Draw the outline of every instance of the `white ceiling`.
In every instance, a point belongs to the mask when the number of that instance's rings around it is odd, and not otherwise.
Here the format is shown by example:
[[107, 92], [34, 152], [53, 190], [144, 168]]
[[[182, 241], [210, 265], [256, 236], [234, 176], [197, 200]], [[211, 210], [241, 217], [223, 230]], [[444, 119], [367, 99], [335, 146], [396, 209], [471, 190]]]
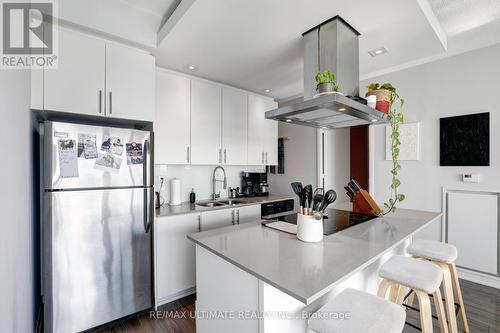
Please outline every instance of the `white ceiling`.
[[125, 3], [138, 9], [154, 15], [158, 17], [163, 18], [166, 13], [170, 10], [177, 5], [180, 0], [120, 0]]
[[[300, 95], [303, 91], [303, 69], [301, 33], [329, 18], [339, 14], [360, 32], [360, 73], [363, 78], [385, 71], [446, 54], [446, 43], [443, 29], [450, 38], [448, 47], [456, 52], [463, 51], [465, 44], [479, 47], [500, 41], [500, 36], [487, 33], [499, 20], [486, 15], [492, 12], [498, 0], [464, 0], [458, 1], [430, 0], [431, 8], [425, 0], [380, 0], [376, 1], [356, 0], [251, 0], [196, 0], [168, 34], [155, 52], [157, 64], [167, 68], [187, 72], [186, 64], [196, 65], [199, 69], [192, 74], [261, 93], [267, 88], [272, 90], [270, 95], [278, 99]], [[389, 50], [388, 54], [374, 58], [368, 55], [368, 51], [383, 45]], [[471, 10], [468, 5], [482, 1], [489, 4], [486, 10]], [[161, 0], [149, 0], [149, 10], [160, 10]], [[472, 20], [478, 28], [476, 34], [466, 35], [472, 30], [464, 28], [464, 20], [470, 28]], [[132, 0], [122, 0], [142, 5], [146, 1]], [[456, 2], [463, 4], [462, 10], [457, 10]], [[490, 23], [478, 25], [478, 21]], [[455, 19], [456, 14], [462, 19]]]

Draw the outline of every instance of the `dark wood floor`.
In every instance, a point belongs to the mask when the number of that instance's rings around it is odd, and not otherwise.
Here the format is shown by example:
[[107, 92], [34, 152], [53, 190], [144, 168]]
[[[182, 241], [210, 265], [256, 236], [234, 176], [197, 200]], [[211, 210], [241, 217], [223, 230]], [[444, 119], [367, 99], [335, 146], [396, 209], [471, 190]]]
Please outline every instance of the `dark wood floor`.
[[[160, 333], [196, 333], [196, 328], [195, 321], [190, 315], [194, 315], [195, 307], [195, 296], [193, 295], [165, 305], [160, 308], [162, 314], [167, 314], [171, 311], [177, 311], [177, 318], [150, 318], [150, 313], [138, 316], [99, 330], [96, 332], [103, 333], [147, 333], [151, 332]], [[472, 333], [500, 333], [500, 290], [495, 289], [472, 283], [467, 281], [461, 280], [462, 289], [470, 327]], [[407, 311], [408, 321], [419, 325], [418, 313], [411, 311]], [[417, 333], [419, 331], [407, 326], [403, 333]], [[434, 332], [439, 332], [436, 322]]]

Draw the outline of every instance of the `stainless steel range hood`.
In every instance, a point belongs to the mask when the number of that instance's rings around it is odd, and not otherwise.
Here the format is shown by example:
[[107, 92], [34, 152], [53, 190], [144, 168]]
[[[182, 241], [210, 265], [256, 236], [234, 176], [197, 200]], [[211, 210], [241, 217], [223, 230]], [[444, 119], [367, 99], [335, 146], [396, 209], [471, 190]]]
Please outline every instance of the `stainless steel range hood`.
[[316, 88], [315, 76], [317, 72], [327, 69], [335, 72], [342, 92], [350, 96], [359, 96], [359, 33], [339, 16], [337, 16], [311, 29], [303, 34], [304, 46], [304, 101], [291, 105], [266, 112], [266, 119], [271, 119], [313, 127], [334, 129], [386, 122], [385, 114], [341, 94], [331, 94], [316, 96], [315, 86]]

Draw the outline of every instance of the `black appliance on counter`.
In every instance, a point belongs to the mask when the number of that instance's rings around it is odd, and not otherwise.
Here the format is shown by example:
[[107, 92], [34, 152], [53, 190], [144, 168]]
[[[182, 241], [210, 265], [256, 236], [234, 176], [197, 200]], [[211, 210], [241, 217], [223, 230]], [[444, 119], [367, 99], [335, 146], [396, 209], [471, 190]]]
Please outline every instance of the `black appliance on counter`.
[[240, 196], [248, 197], [261, 196], [265, 196], [269, 195], [269, 186], [267, 180], [267, 172], [241, 172], [241, 191]]
[[[330, 235], [348, 228], [374, 219], [376, 216], [335, 209], [326, 209], [323, 223], [324, 235]], [[297, 213], [294, 209], [294, 199], [289, 199], [280, 201], [262, 204], [261, 209], [261, 218], [270, 222], [277, 221], [282, 221], [294, 224], [297, 224]]]

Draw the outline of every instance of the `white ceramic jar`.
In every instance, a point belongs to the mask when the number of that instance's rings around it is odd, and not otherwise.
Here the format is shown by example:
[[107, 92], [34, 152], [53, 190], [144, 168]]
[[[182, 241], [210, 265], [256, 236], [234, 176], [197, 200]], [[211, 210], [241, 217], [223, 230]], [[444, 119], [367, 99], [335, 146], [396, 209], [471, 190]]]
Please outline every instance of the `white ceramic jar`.
[[314, 216], [298, 214], [297, 221], [297, 238], [302, 241], [307, 242], [320, 242], [323, 238], [323, 220], [315, 220]]

